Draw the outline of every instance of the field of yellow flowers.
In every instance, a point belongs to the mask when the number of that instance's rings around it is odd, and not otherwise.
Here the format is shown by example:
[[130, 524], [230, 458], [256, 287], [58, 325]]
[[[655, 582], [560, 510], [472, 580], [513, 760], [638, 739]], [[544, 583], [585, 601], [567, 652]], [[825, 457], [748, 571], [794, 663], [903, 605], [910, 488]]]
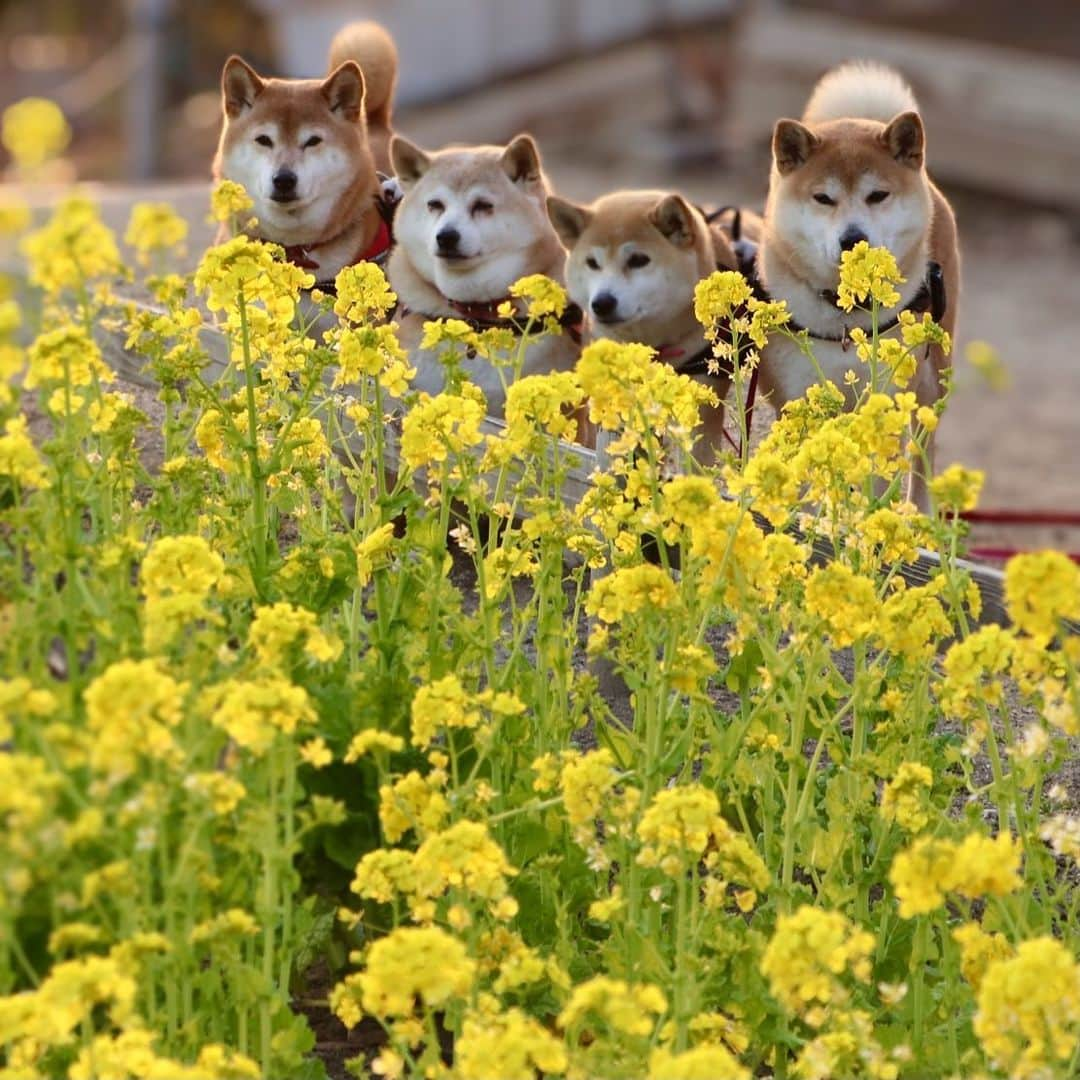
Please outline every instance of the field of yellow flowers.
[[[301, 298], [313, 281], [272, 247], [238, 236], [206, 252], [191, 279], [168, 272], [187, 228], [166, 206], [137, 205], [121, 247], [85, 197], [72, 195], [43, 221], [5, 203], [0, 225], [26, 258], [26, 280], [7, 279], [0, 311], [0, 1079], [205, 1080], [326, 1077], [308, 1018], [313, 993], [346, 1026], [376, 1032], [357, 1075], [478, 1078], [1071, 1077], [1080, 1072], [1079, 822], [1059, 772], [1080, 729], [1080, 570], [1056, 553], [1016, 557], [1006, 571], [1010, 628], [982, 624], [956, 513], [975, 504], [982, 477], [954, 464], [934, 478], [928, 515], [902, 501], [903, 479], [940, 416], [903, 390], [916, 351], [941, 329], [906, 317], [898, 341], [867, 335], [852, 353], [859, 408], [824, 384], [790, 407], [757, 449], [702, 471], [688, 453], [706, 391], [635, 346], [590, 345], [574, 372], [512, 381], [503, 431], [484, 433], [485, 402], [456, 362], [472, 349], [513, 375], [524, 339], [552, 331], [566, 296], [543, 278], [517, 283], [524, 338], [449, 321], [427, 327], [448, 368], [448, 390], [432, 398], [410, 392], [411, 368], [386, 317], [395, 302], [379, 269], [362, 264], [339, 275], [336, 297]], [[788, 334], [783, 306], [754, 300], [739, 274], [717, 273], [698, 286], [698, 317], [747, 370], [769, 334]], [[165, 464], [149, 472], [137, 449], [150, 421], [115, 384], [99, 335], [122, 330], [159, 387]], [[864, 246], [844, 258], [840, 302], [882, 311], [897, 301], [892, 258]], [[609, 439], [609, 464], [575, 506], [564, 502], [574, 410], [584, 405]], [[214, 380], [200, 328], [208, 311], [230, 343], [229, 368]], [[596, 675], [604, 665], [627, 684], [632, 718], [615, 716]], [[922, 547], [941, 557], [926, 584], [906, 584], [899, 567]], [[219, 221], [244, 222], [244, 192], [225, 185], [213, 198]], [[118, 299], [133, 264], [155, 308]], [[31, 440], [24, 409], [31, 400], [48, 421], [48, 438]]]

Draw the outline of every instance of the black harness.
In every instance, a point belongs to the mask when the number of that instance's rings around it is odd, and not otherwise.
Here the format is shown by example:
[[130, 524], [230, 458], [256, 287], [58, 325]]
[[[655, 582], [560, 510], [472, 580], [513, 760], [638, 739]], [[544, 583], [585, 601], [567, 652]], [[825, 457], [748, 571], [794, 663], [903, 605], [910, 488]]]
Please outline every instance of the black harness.
[[[929, 312], [936, 323], [940, 323], [948, 304], [943, 272], [939, 263], [930, 259], [927, 264], [925, 275], [919, 289], [905, 308], [886, 322], [878, 325], [878, 333], [887, 332], [898, 325], [904, 312], [919, 314]], [[729, 212], [732, 216], [729, 232], [739, 264], [738, 268], [750, 285], [755, 298], [764, 301], [772, 300], [762, 281], [757, 269], [757, 245], [742, 236], [742, 223], [741, 208], [728, 204], [704, 215], [710, 225]], [[789, 318], [786, 326], [796, 333], [804, 333], [812, 339], [845, 344], [850, 340], [848, 330], [839, 335], [819, 333]], [[701, 373], [701, 353], [688, 359], [685, 366], [694, 365], [694, 370], [685, 372], [692, 375]], [[840, 298], [834, 290], [821, 290], [820, 297], [835, 306]]]
[[[932, 260], [927, 263], [925, 275], [919, 289], [905, 308], [887, 321], [878, 325], [878, 333], [884, 333], [898, 326], [905, 311], [917, 314], [930, 313], [934, 322], [940, 323], [946, 309], [946, 292], [943, 272], [939, 263]], [[846, 347], [850, 339], [850, 331], [846, 330], [840, 334], [824, 334], [805, 327], [790, 318], [786, 326], [797, 333], [804, 332], [811, 339], [840, 343]], [[835, 306], [838, 301], [838, 293], [830, 290], [822, 290], [818, 295]], [[760, 289], [761, 299], [770, 299], [756, 275], [752, 282], [757, 296]]]

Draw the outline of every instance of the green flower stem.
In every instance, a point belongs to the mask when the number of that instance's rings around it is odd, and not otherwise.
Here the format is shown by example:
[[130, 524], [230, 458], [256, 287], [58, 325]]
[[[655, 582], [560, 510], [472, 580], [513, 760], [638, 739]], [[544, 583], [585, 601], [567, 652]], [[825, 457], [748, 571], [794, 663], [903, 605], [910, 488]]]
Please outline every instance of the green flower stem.
[[913, 1018], [912, 1047], [916, 1061], [921, 1055], [926, 1033], [927, 1005], [926, 964], [928, 960], [931, 927], [929, 918], [919, 917], [912, 946], [910, 973], [913, 985]]
[[272, 1023], [270, 991], [274, 984], [274, 965], [276, 938], [275, 927], [279, 898], [277, 866], [281, 854], [277, 826], [279, 811], [278, 788], [278, 768], [276, 747], [272, 747], [266, 754], [268, 793], [263, 858], [262, 897], [262, 912], [263, 946], [261, 966], [263, 985], [259, 1008], [259, 1027], [260, 1059], [264, 1077], [269, 1080], [272, 1051]]
[[238, 296], [238, 306], [240, 317], [248, 428], [246, 450], [252, 487], [252, 527], [253, 573], [257, 592], [260, 597], [266, 596], [268, 554], [267, 550], [268, 532], [266, 488], [266, 475], [259, 461], [259, 426], [255, 390], [255, 374], [251, 353], [246, 303], [242, 291]]

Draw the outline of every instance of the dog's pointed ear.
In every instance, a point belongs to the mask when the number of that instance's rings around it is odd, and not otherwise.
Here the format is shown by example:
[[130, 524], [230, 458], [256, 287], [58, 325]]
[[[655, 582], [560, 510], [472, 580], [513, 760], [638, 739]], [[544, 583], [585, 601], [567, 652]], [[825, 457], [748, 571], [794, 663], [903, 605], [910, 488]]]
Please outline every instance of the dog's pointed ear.
[[430, 167], [431, 159], [427, 153], [400, 135], [394, 135], [390, 144], [390, 160], [395, 175], [405, 188], [419, 181]]
[[679, 194], [670, 194], [661, 198], [649, 214], [649, 220], [665, 238], [678, 247], [692, 247], [694, 239], [693, 213], [685, 200]]
[[540, 180], [542, 174], [539, 150], [531, 135], [521, 134], [513, 139], [507, 146], [502, 154], [501, 163], [508, 176], [514, 183], [532, 183]]
[[797, 121], [789, 119], [781, 119], [776, 122], [773, 135], [772, 146], [774, 160], [781, 175], [785, 175], [795, 170], [806, 162], [820, 141], [806, 126]]
[[362, 117], [365, 93], [365, 84], [362, 72], [358, 64], [352, 60], [347, 60], [334, 70], [323, 82], [320, 89], [330, 111], [339, 114], [350, 123], [355, 123]]
[[264, 87], [264, 82], [251, 66], [237, 55], [231, 55], [223, 67], [221, 84], [223, 105], [227, 117], [234, 118], [252, 106]]
[[896, 116], [886, 127], [880, 137], [882, 142], [896, 161], [901, 164], [913, 169], [921, 169], [925, 158], [925, 131], [920, 115], [913, 111], [907, 111]]
[[565, 248], [572, 249], [592, 220], [593, 214], [590, 210], [560, 197], [552, 195], [547, 198], [547, 210], [550, 221]]

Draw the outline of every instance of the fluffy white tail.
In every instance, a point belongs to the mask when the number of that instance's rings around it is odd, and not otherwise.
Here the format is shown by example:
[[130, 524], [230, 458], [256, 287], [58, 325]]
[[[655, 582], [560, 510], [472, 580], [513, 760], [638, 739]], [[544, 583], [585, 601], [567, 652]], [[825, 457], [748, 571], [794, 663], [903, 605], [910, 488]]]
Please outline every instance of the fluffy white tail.
[[807, 104], [803, 119], [810, 124], [845, 118], [860, 118], [878, 120], [886, 124], [899, 113], [918, 110], [918, 105], [910, 87], [894, 69], [873, 62], [857, 61], [844, 64], [826, 73], [817, 84]]

